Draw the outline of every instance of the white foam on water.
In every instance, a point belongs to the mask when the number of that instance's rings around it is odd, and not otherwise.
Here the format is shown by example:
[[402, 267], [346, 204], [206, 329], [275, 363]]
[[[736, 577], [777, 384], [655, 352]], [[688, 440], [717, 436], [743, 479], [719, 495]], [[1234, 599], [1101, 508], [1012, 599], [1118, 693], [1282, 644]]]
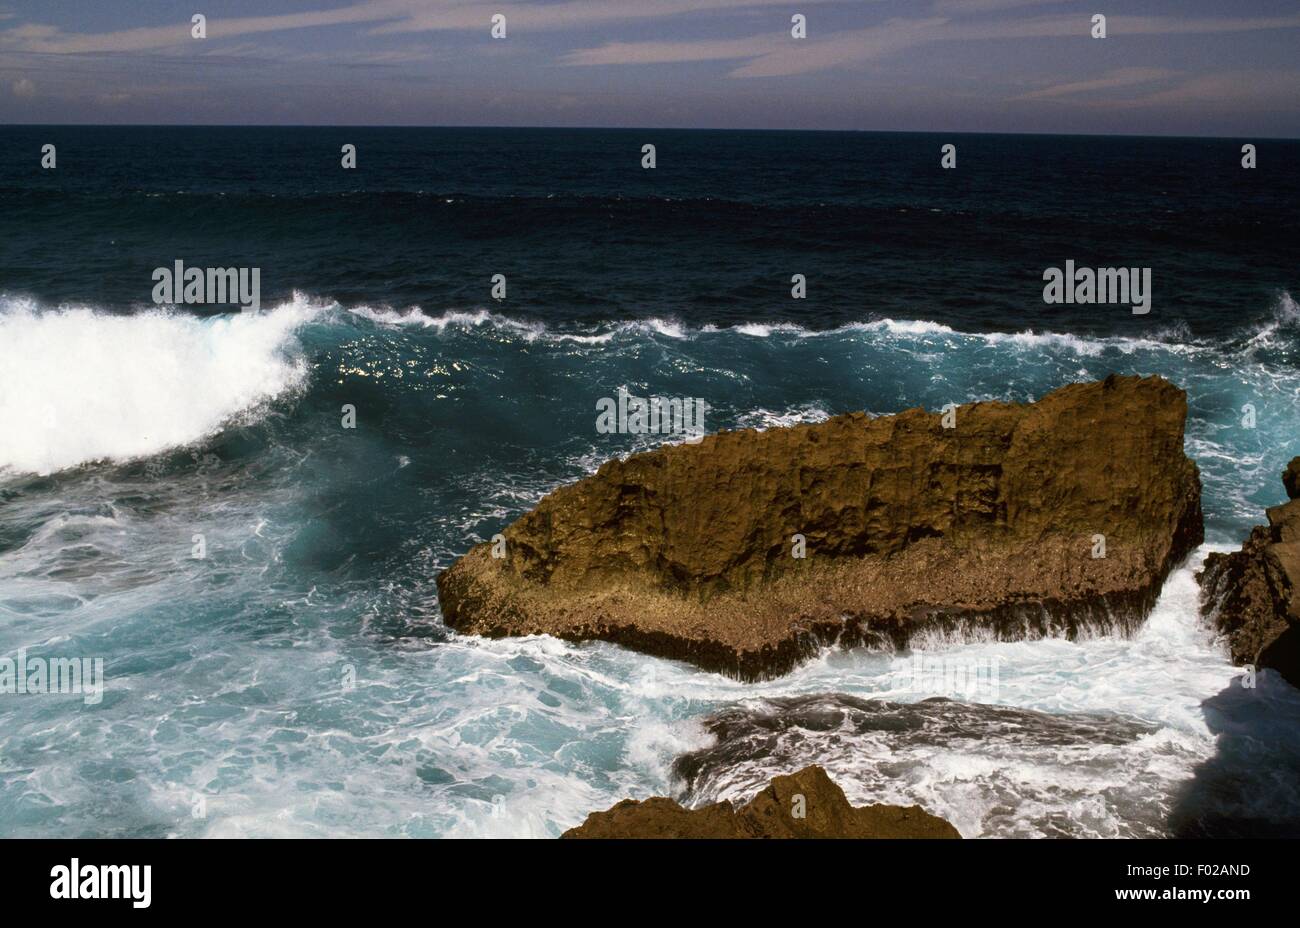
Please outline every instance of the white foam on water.
[[1249, 353], [1258, 349], [1274, 347], [1276, 341], [1275, 336], [1282, 331], [1300, 326], [1300, 306], [1288, 292], [1282, 292], [1278, 296], [1271, 318], [1257, 326], [1252, 333], [1245, 346]]
[[0, 446], [0, 470], [44, 474], [96, 461], [141, 458], [209, 437], [232, 419], [301, 385], [306, 375], [306, 363], [298, 356], [294, 333], [318, 311], [302, 299], [267, 311], [204, 318], [161, 311], [132, 315], [114, 315], [79, 306], [46, 311], [12, 300], [0, 307], [0, 422], [4, 422], [5, 440]]
[[[47, 515], [25, 545], [0, 557], [14, 646], [90, 629], [123, 636], [100, 713], [70, 712], [56, 722], [79, 751], [75, 758], [46, 753], [40, 767], [0, 783], [0, 802], [59, 809], [59, 826], [76, 833], [165, 822], [182, 835], [554, 835], [624, 798], [673, 794], [672, 760], [712, 744], [701, 717], [749, 701], [826, 692], [912, 703], [932, 695], [913, 686], [911, 655], [828, 649], [779, 679], [749, 684], [601, 643], [577, 645], [542, 637], [496, 641], [455, 635], [434, 644], [374, 642], [355, 618], [389, 593], [368, 588], [347, 602], [263, 581], [299, 528], [288, 512], [312, 488], [293, 485], [271, 504], [256, 488], [238, 508], [226, 495], [201, 512], [134, 518], [88, 507]], [[488, 340], [508, 348], [553, 341], [607, 345], [610, 354], [642, 343], [713, 356], [718, 345], [824, 353], [815, 338], [840, 336], [846, 349], [824, 352], [837, 371], [865, 355], [864, 342], [898, 353], [963, 351], [999, 369], [1065, 356], [1043, 380], [1104, 375], [1091, 361], [1112, 347], [1150, 349], [1139, 366], [1200, 379], [1221, 376], [1232, 355], [1173, 342], [1030, 333], [971, 335], [938, 323], [883, 320], [819, 332], [785, 324], [694, 330], [672, 321], [602, 323], [589, 328], [552, 328], [479, 310], [436, 316], [361, 306], [335, 319], [318, 300], [299, 299], [260, 315], [207, 320], [158, 314], [126, 318], [74, 308], [45, 312], [11, 303], [0, 317], [2, 333], [22, 332], [24, 350], [0, 338], [0, 358], [38, 354], [58, 371], [23, 370], [40, 382], [27, 399], [51, 391], [73, 423], [68, 446], [31, 439], [29, 411], [6, 406], [18, 377], [0, 363], [0, 414], [8, 427], [0, 459], [23, 456], [34, 470], [147, 454], [195, 440], [293, 390], [305, 374], [297, 357], [300, 328], [316, 320]], [[1129, 741], [1026, 744], [1011, 731], [980, 739], [920, 739], [906, 745], [885, 734], [817, 742], [783, 760], [742, 766], [713, 795], [744, 799], [773, 775], [821, 761], [854, 801], [917, 803], [952, 820], [965, 835], [1157, 834], [1172, 797], [1216, 751], [1223, 736], [1208, 720], [1205, 702], [1229, 689], [1239, 673], [1199, 617], [1193, 571], [1203, 551], [1170, 578], [1153, 613], [1133, 637], [1100, 635], [1077, 641], [927, 640], [927, 654], [958, 660], [998, 660], [998, 693], [974, 699], [1056, 715], [1099, 713], [1140, 719], [1152, 731]], [[208, 523], [214, 562], [245, 597], [230, 615], [207, 616], [135, 662], [129, 652], [177, 620], [176, 604], [207, 588], [207, 575], [185, 557], [194, 522]], [[561, 478], [538, 469], [507, 480], [498, 472], [481, 474], [483, 500], [452, 536], [480, 529], [484, 518], [512, 519]], [[789, 398], [756, 395], [743, 423], [770, 428], [825, 417], [829, 392]], [[141, 787], [107, 824], [94, 775], [81, 776], [85, 756], [122, 757]], [[1225, 433], [1188, 434], [1193, 456], [1235, 478], [1248, 454]], [[51, 728], [48, 720], [28, 713], [0, 734], [5, 754]], [[611, 455], [596, 445], [558, 450], [557, 466], [583, 474]], [[1260, 698], [1279, 719], [1300, 718], [1296, 691], [1264, 685]], [[155, 358], [177, 354], [202, 375], [198, 386]], [[127, 426], [157, 419], [168, 429], [136, 445]], [[338, 694], [339, 667], [357, 666], [359, 688], [345, 698]], [[188, 807], [195, 792], [209, 796], [209, 817], [194, 820]], [[244, 553], [243, 544], [268, 518], [272, 535]], [[872, 375], [890, 383], [895, 371], [879, 364]], [[1283, 400], [1295, 390], [1294, 376], [1279, 388]], [[1242, 517], [1259, 522], [1258, 505]]]
[[417, 306], [403, 312], [387, 308], [376, 309], [368, 306], [359, 306], [348, 309], [353, 314], [382, 326], [393, 327], [412, 327], [433, 330], [438, 333], [465, 332], [483, 328], [504, 332], [530, 342], [544, 341], [599, 345], [612, 341], [615, 335], [614, 331], [590, 334], [551, 331], [543, 322], [518, 320], [481, 308], [470, 311], [462, 310], [448, 310], [436, 316], [425, 315]]
[[[355, 315], [385, 326], [411, 326], [434, 330], [440, 333], [484, 329], [502, 331], [530, 341], [603, 345], [619, 339], [660, 337], [681, 341], [722, 334], [736, 334], [764, 340], [779, 336], [797, 340], [833, 338], [865, 334], [874, 338], [931, 345], [936, 341], [1035, 352], [1046, 350], [1064, 351], [1085, 358], [1095, 358], [1110, 350], [1128, 355], [1141, 350], [1183, 356], [1213, 350], [1213, 346], [1190, 339], [1185, 332], [1170, 330], [1150, 337], [1094, 336], [1027, 330], [1015, 333], [997, 332], [976, 333], [959, 331], [946, 324], [920, 319], [882, 319], [850, 323], [826, 329], [812, 329], [790, 322], [743, 322], [728, 326], [708, 324], [693, 329], [676, 319], [654, 318], [596, 323], [586, 327], [553, 327], [539, 321], [517, 319], [482, 308], [471, 310], [448, 310], [436, 316], [425, 315], [417, 306], [404, 311], [360, 306], [349, 309]], [[1251, 346], [1271, 345], [1271, 337], [1277, 330], [1290, 325], [1295, 305], [1288, 294], [1282, 294], [1273, 320], [1257, 329]]]
[[[741, 802], [774, 776], [813, 763], [822, 763], [854, 802], [917, 803], [954, 823], [964, 836], [1150, 836], [1163, 834], [1168, 813], [1197, 772], [1220, 748], [1220, 733], [1207, 722], [1207, 700], [1240, 690], [1243, 670], [1232, 665], [1223, 646], [1199, 615], [1199, 588], [1193, 576], [1212, 547], [1206, 545], [1170, 577], [1148, 619], [1132, 637], [1099, 634], [1076, 642], [1060, 638], [1011, 642], [981, 640], [925, 651], [925, 657], [997, 670], [996, 689], [978, 688], [964, 694], [918, 689], [913, 652], [893, 655], [828, 650], [784, 678], [744, 685], [714, 675], [683, 673], [666, 681], [675, 698], [719, 706], [817, 694], [838, 694], [908, 703], [937, 696], [1036, 711], [1063, 718], [1085, 714], [1133, 720], [1154, 728], [1149, 734], [1111, 744], [1102, 739], [1026, 739], [1019, 723], [1001, 731], [995, 726], [972, 737], [955, 730], [909, 741], [888, 730], [784, 733], [777, 742], [789, 745], [789, 751], [745, 761], [723, 774], [698, 804], [725, 798]], [[1250, 714], [1294, 720], [1300, 717], [1300, 693], [1268, 673], [1257, 695], [1245, 690]], [[1292, 798], [1272, 797], [1274, 815], [1300, 816]]]
[[768, 337], [774, 333], [797, 334], [804, 334], [808, 331], [800, 326], [788, 323], [744, 323], [733, 327], [732, 331], [742, 334], [762, 338]]
[[736, 424], [738, 428], [754, 428], [760, 430], [821, 422], [829, 418], [831, 414], [820, 406], [810, 404], [805, 406], [776, 411], [760, 408], [738, 415]]

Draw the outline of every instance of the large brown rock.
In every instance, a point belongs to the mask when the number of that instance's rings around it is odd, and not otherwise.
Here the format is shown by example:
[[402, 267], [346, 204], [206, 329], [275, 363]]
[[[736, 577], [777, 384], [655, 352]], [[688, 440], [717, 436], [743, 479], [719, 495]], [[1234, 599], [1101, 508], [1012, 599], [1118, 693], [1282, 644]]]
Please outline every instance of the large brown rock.
[[[504, 531], [506, 557], [493, 559], [489, 543], [476, 546], [437, 579], [444, 619], [457, 630], [491, 636], [545, 633], [572, 640], [601, 639], [752, 680], [785, 672], [825, 642], [903, 644], [917, 631], [938, 626], [950, 631], [976, 626], [1005, 639], [1075, 632], [1080, 625], [1137, 624], [1153, 604], [1165, 575], [1202, 540], [1199, 475], [1182, 450], [1186, 394], [1161, 378], [1111, 377], [1104, 382], [1069, 385], [1031, 404], [979, 403], [957, 408], [955, 428], [944, 428], [941, 415], [917, 409], [875, 419], [859, 412], [793, 428], [726, 432], [605, 463], [595, 475], [556, 490]], [[806, 558], [791, 556], [796, 533], [806, 538]], [[1092, 556], [1098, 535], [1105, 537], [1105, 557]]]
[[1269, 525], [1255, 527], [1239, 552], [1210, 554], [1198, 578], [1202, 589], [1202, 610], [1227, 638], [1233, 662], [1277, 669], [1292, 685], [1300, 686], [1300, 497], [1296, 476], [1300, 473], [1300, 456], [1292, 460], [1282, 477], [1291, 501], [1265, 510]]
[[769, 786], [737, 810], [728, 801], [689, 811], [670, 799], [656, 797], [644, 801], [624, 800], [605, 812], [591, 813], [583, 824], [564, 833], [562, 838], [961, 838], [954, 826], [916, 806], [907, 807], [884, 805], [854, 807], [820, 766], [812, 765], [792, 775], [774, 777]]

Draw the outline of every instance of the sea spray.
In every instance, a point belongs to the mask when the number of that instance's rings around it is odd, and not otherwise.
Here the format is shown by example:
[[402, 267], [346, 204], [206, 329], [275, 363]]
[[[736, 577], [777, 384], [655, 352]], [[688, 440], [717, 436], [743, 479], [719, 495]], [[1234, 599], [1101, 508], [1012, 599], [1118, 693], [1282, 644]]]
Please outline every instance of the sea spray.
[[[931, 319], [868, 319], [830, 329], [774, 330], [761, 337], [730, 326], [529, 320], [501, 313], [384, 322], [307, 295], [284, 306], [234, 317], [217, 344], [239, 332], [257, 346], [231, 374], [269, 359], [268, 372], [303, 372], [265, 415], [248, 406], [209, 437], [134, 461], [61, 469], [49, 481], [0, 476], [0, 613], [23, 618], [0, 625], [0, 653], [91, 630], [108, 667], [123, 669], [93, 712], [74, 699], [0, 698], [0, 751], [12, 757], [55, 720], [77, 739], [77, 756], [46, 752], [23, 787], [77, 833], [158, 828], [185, 835], [553, 835], [628, 796], [679, 795], [672, 761], [713, 741], [699, 720], [753, 700], [831, 693], [910, 704], [946, 694], [917, 691], [912, 651], [825, 651], [780, 680], [747, 685], [609, 645], [576, 646], [543, 637], [501, 641], [452, 635], [441, 624], [432, 578], [477, 538], [487, 539], [557, 486], [593, 471], [609, 457], [656, 446], [661, 436], [593, 433], [592, 400], [625, 383], [641, 396], [707, 396], [709, 430], [812, 421], [859, 408], [883, 414], [919, 405], [935, 411], [952, 399], [1029, 399], [1064, 383], [1118, 373], [1161, 373], [1189, 391], [1188, 451], [1201, 465], [1208, 530], [1217, 546], [1235, 545], [1280, 493], [1275, 473], [1288, 460], [1300, 374], [1285, 361], [1297, 329], [1268, 302], [1229, 339], [967, 330]], [[963, 740], [936, 728], [905, 744], [888, 731], [817, 753], [854, 801], [919, 802], [971, 835], [1169, 834], [1165, 809], [1222, 745], [1255, 783], [1286, 787], [1291, 749], [1249, 755], [1248, 737], [1285, 745], [1283, 722], [1300, 712], [1266, 674], [1248, 698], [1232, 686], [1238, 674], [1198, 617], [1193, 563], [1171, 576], [1153, 613], [1141, 627], [1008, 643], [952, 636], [919, 642], [928, 655], [974, 666], [997, 658], [997, 702], [977, 702], [989, 738]], [[1025, 746], [995, 724], [998, 706], [1063, 717], [1077, 741]], [[51, 338], [41, 384], [56, 393], [78, 376]], [[1209, 728], [1204, 704], [1227, 692], [1238, 736]], [[173, 390], [172, 371], [143, 363], [136, 372], [151, 394]], [[1078, 715], [1135, 720], [1136, 737], [1102, 741], [1104, 725]], [[86, 752], [135, 775], [119, 783], [85, 767]], [[736, 794], [771, 775], [758, 763], [736, 768]], [[1255, 792], [1277, 816], [1300, 807], [1300, 797]], [[195, 337], [214, 321], [163, 321], [161, 331]], [[58, 307], [13, 307], [0, 322], [57, 314]], [[7, 817], [8, 834], [47, 833], [46, 828]], [[339, 429], [341, 404], [357, 406], [358, 429]], [[121, 322], [142, 336], [158, 325], [147, 314]], [[1258, 428], [1238, 428], [1239, 408], [1256, 404]], [[191, 558], [194, 533], [206, 536], [206, 558]], [[1259, 327], [1275, 325], [1267, 345], [1249, 343]], [[7, 430], [0, 449], [9, 453], [23, 433]], [[206, 816], [191, 815], [196, 794], [206, 800]], [[107, 313], [83, 310], [93, 331]], [[346, 667], [356, 672], [350, 692], [339, 684]]]
[[305, 303], [292, 303], [265, 313], [203, 318], [173, 313], [114, 315], [83, 308], [44, 310], [14, 307], [0, 311], [0, 418], [6, 439], [0, 443], [0, 469], [44, 474], [98, 460], [139, 458], [194, 442], [213, 434], [237, 414], [289, 392], [302, 383], [307, 370], [297, 352], [295, 331], [315, 314]]

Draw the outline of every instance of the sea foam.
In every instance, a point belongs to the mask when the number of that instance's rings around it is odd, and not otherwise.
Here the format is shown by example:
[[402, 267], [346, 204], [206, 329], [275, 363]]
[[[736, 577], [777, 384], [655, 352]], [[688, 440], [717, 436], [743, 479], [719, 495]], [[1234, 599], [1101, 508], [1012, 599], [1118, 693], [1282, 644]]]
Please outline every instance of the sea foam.
[[188, 445], [216, 432], [228, 421], [302, 384], [307, 364], [298, 356], [294, 331], [317, 312], [303, 300], [297, 299], [274, 310], [204, 318], [160, 311], [134, 315], [113, 315], [80, 306], [41, 311], [31, 304], [12, 300], [0, 305], [0, 418], [6, 439], [0, 444], [0, 470], [45, 474], [100, 460], [129, 460]]

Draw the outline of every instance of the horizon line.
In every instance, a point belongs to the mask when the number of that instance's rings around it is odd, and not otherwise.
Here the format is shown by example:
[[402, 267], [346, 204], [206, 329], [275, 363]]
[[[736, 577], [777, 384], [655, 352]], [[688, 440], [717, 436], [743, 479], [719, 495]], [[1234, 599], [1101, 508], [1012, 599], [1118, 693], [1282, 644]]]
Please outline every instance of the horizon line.
[[280, 123], [160, 123], [138, 122], [103, 123], [15, 123], [0, 124], [0, 131], [6, 128], [150, 128], [245, 129], [273, 128], [288, 129], [463, 129], [530, 131], [662, 131], [695, 132], [863, 134], [916, 135], [976, 135], [1028, 137], [1141, 138], [1225, 140], [1260, 139], [1272, 141], [1299, 141], [1300, 136], [1220, 135], [1189, 135], [1180, 133], [995, 131], [933, 129], [915, 130], [749, 127], [537, 125], [435, 124], [413, 123], [376, 124]]

